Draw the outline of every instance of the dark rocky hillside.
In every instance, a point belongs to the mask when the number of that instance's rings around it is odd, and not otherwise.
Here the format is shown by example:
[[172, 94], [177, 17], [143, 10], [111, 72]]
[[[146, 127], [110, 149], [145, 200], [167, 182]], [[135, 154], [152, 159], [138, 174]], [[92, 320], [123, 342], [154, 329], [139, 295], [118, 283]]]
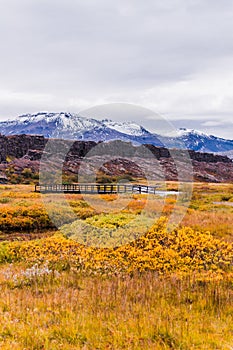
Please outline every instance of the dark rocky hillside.
[[[63, 167], [66, 178], [75, 181], [80, 164], [84, 156], [88, 155], [93, 164], [102, 164], [99, 170], [103, 175], [110, 176], [122, 176], [127, 175], [133, 177], [141, 177], [149, 173], [154, 175], [154, 178], [161, 179], [165, 173], [166, 180], [177, 180], [177, 172], [176, 165], [173, 160], [174, 154], [185, 171], [189, 171], [188, 165], [186, 161], [188, 151], [192, 163], [194, 177], [194, 181], [220, 182], [233, 182], [233, 165], [232, 160], [225, 156], [206, 153], [200, 153], [193, 151], [174, 150], [170, 151], [165, 148], [148, 145], [137, 147], [121, 141], [114, 141], [107, 143], [97, 143], [93, 141], [71, 141], [55, 139], [50, 146], [51, 141], [47, 144], [48, 140], [42, 136], [19, 135], [7, 136], [0, 135], [0, 171], [6, 174], [9, 180], [14, 183], [19, 182], [34, 182], [38, 181], [38, 176], [40, 161], [46, 146], [46, 154], [50, 154], [51, 164], [51, 169], [55, 170], [58, 163], [58, 159], [62, 159], [62, 153], [66, 154], [64, 165]], [[156, 166], [154, 166], [152, 159], [156, 160]], [[143, 148], [149, 151], [142, 151]], [[101, 163], [99, 158], [102, 158]]]

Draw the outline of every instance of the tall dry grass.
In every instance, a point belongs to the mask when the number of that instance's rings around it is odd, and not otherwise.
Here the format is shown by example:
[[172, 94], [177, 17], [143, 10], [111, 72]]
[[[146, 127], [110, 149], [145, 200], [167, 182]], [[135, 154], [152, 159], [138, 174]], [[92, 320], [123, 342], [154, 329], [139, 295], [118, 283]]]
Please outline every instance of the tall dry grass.
[[[233, 289], [231, 280], [204, 282], [194, 275], [181, 279], [176, 275], [160, 278], [156, 273], [148, 272], [143, 274], [125, 275], [108, 278], [97, 276], [90, 277], [81, 275], [73, 270], [62, 272], [58, 275], [51, 273], [29, 278], [25, 284], [25, 275], [19, 274], [23, 266], [3, 266], [1, 270], [0, 335], [0, 345], [2, 349], [104, 349], [172, 349], [176, 350], [181, 349], [231, 349], [233, 342], [232, 328], [233, 324]], [[17, 282], [11, 277], [10, 269], [21, 277]]]

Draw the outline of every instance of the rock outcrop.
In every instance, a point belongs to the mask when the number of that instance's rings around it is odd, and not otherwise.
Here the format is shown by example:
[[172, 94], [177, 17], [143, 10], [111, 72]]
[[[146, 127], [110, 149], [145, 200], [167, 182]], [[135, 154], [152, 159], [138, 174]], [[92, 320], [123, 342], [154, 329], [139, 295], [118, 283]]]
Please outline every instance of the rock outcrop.
[[194, 151], [174, 150], [169, 150], [165, 148], [152, 145], [134, 146], [132, 144], [121, 141], [114, 141], [107, 143], [88, 141], [71, 141], [57, 139], [50, 141], [42, 136], [19, 135], [7, 136], [0, 135], [0, 171], [10, 172], [15, 172], [16, 176], [20, 176], [25, 168], [30, 169], [34, 173], [38, 173], [41, 157], [45, 152], [51, 156], [51, 163], [54, 159], [54, 168], [56, 168], [57, 158], [64, 161], [64, 170], [66, 174], [77, 174], [81, 163], [84, 157], [88, 158], [91, 163], [93, 159], [95, 164], [102, 164], [99, 168], [102, 173], [108, 175], [120, 175], [127, 174], [133, 177], [142, 177], [143, 174], [153, 173], [158, 179], [164, 177], [168, 180], [178, 180], [178, 176], [174, 157], [178, 160], [183, 168], [188, 171], [188, 162], [192, 163], [194, 178], [197, 181], [220, 182], [233, 182], [233, 163], [231, 159], [225, 156], [206, 153], [199, 153]]

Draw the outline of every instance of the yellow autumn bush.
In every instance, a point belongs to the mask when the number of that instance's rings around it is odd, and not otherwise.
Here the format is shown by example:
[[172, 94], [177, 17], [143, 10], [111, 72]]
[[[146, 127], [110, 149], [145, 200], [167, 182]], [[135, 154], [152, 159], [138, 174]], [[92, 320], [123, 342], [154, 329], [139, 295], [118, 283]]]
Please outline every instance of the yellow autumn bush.
[[26, 242], [12, 242], [7, 244], [5, 248], [7, 251], [6, 255], [10, 261], [25, 261], [30, 264], [38, 263], [41, 264], [47, 262], [51, 265], [65, 267], [73, 267], [86, 272], [113, 273], [142, 271], [151, 270], [163, 274], [178, 272], [202, 271], [220, 273], [227, 271], [232, 271], [233, 257], [233, 253], [232, 244], [220, 240], [215, 238], [208, 233], [199, 232], [187, 227], [178, 229], [171, 231], [166, 228], [166, 218], [161, 218], [145, 235], [128, 244], [114, 248], [99, 248], [89, 247], [59, 234], [43, 239]]

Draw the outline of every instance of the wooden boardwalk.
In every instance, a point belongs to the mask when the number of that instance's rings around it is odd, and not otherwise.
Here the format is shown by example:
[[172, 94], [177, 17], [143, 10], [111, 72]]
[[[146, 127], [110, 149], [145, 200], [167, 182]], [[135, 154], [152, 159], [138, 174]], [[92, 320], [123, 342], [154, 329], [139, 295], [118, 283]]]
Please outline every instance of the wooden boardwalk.
[[79, 184], [47, 184], [35, 185], [35, 192], [46, 193], [76, 193], [81, 194], [79, 193], [90, 194], [113, 194], [122, 193], [155, 194], [157, 190], [157, 186], [149, 186], [138, 184], [128, 185], [130, 184], [101, 184], [81, 183]]

